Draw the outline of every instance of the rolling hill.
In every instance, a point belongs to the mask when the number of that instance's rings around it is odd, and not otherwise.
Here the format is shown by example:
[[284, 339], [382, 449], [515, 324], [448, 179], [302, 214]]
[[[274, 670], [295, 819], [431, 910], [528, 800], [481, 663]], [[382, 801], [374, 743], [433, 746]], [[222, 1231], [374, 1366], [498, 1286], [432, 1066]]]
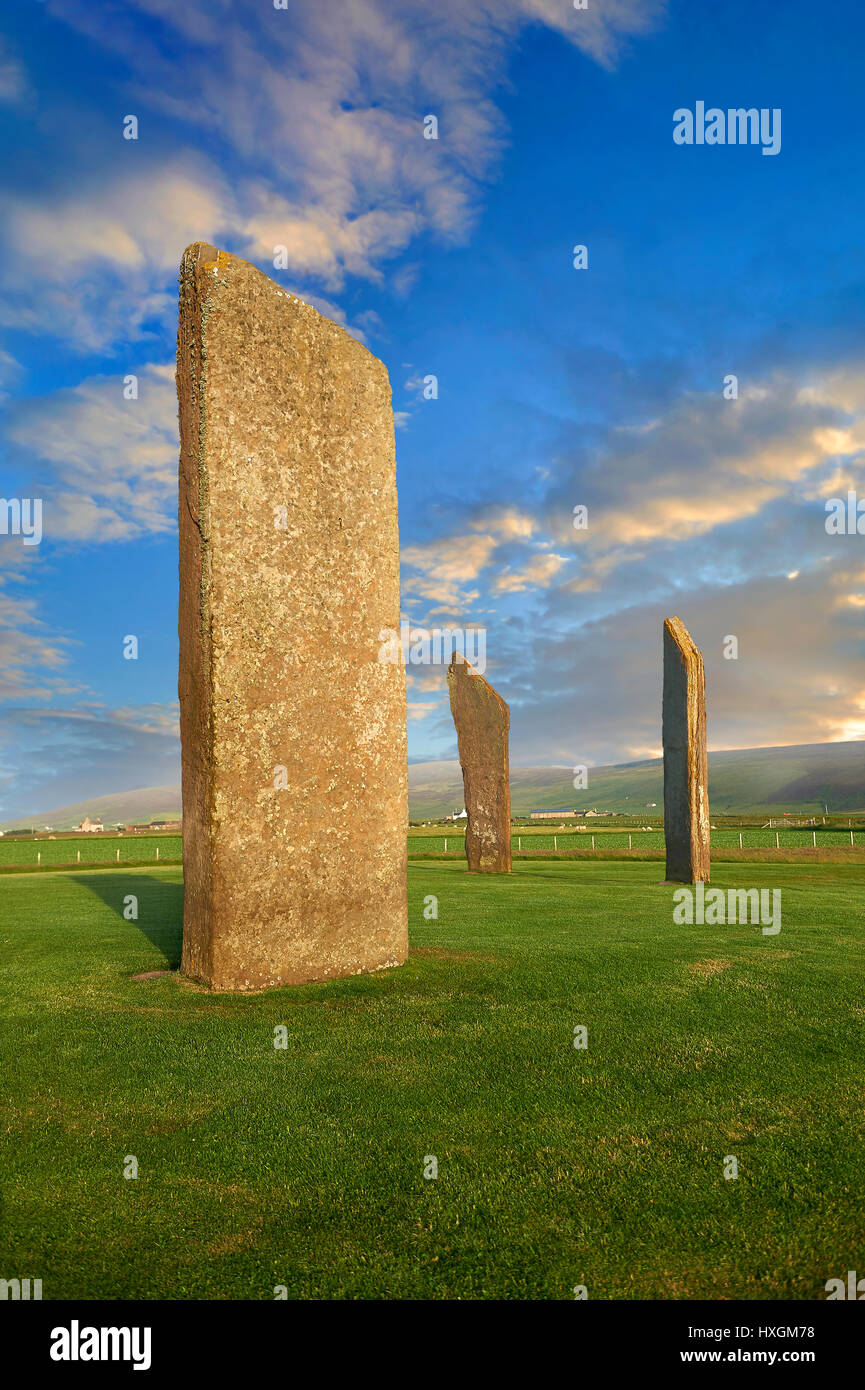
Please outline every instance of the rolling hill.
[[[865, 741], [712, 752], [709, 756], [709, 805], [715, 814], [777, 814], [784, 811], [811, 813], [865, 810]], [[592, 808], [640, 815], [653, 801], [655, 817], [663, 812], [663, 766], [661, 759], [588, 769], [588, 790], [574, 791], [569, 767], [511, 767], [512, 814], [518, 817], [533, 809]], [[411, 818], [427, 820], [462, 808], [463, 794], [460, 770], [457, 762], [431, 762], [409, 765]]]
[[147, 824], [154, 820], [178, 820], [181, 814], [181, 792], [178, 784], [109, 794], [2, 823], [0, 829], [7, 830], [33, 827], [40, 829], [49, 824], [54, 830], [67, 830], [75, 828], [87, 816], [94, 818], [101, 817], [106, 828], [119, 822]]
[[[710, 807], [714, 814], [758, 814], [844, 812], [865, 810], [865, 741], [712, 752], [709, 756]], [[574, 791], [570, 768], [553, 766], [511, 767], [512, 813], [519, 817], [536, 808], [592, 808], [641, 815], [653, 801], [653, 814], [657, 819], [663, 807], [663, 771], [661, 759], [588, 769], [588, 790]], [[106, 826], [119, 822], [147, 823], [157, 819], [176, 819], [180, 813], [180, 787], [166, 786], [110, 794], [2, 824], [2, 830], [49, 825], [56, 830], [71, 829], [86, 816], [101, 816]], [[409, 765], [410, 812], [413, 820], [436, 819], [463, 807], [463, 786], [457, 761], [431, 761]]]

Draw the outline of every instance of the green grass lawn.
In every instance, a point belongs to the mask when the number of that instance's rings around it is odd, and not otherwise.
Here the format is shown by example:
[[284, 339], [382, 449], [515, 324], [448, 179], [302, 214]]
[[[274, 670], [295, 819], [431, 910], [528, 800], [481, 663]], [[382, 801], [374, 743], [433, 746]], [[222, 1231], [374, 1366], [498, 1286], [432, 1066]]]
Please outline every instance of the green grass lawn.
[[[716, 886], [783, 888], [783, 927], [773, 938], [752, 926], [673, 926], [670, 895], [654, 863], [518, 861], [510, 879], [469, 876], [460, 862], [409, 864], [411, 955], [407, 966], [380, 974], [245, 997], [210, 993], [171, 976], [135, 981], [132, 974], [178, 965], [183, 882], [178, 868], [6, 876], [0, 882], [4, 1014], [2, 1056], [8, 1101], [3, 1122], [1, 1276], [42, 1278], [44, 1298], [272, 1298], [276, 1284], [300, 1298], [571, 1298], [578, 1283], [594, 1298], [823, 1298], [826, 1279], [865, 1268], [865, 1012], [861, 865], [719, 864], [712, 873]], [[138, 896], [139, 921], [123, 920], [123, 901]], [[123, 1180], [124, 1156], [138, 1158], [139, 1179]], [[425, 1155], [438, 1157], [438, 1180], [423, 1178]], [[438, 921], [423, 919], [424, 898], [438, 898]], [[588, 1026], [588, 1050], [572, 1046], [577, 1024]], [[274, 1027], [287, 1026], [288, 1050], [273, 1048]], [[722, 1176], [726, 1155], [738, 1158], [739, 1179]]]

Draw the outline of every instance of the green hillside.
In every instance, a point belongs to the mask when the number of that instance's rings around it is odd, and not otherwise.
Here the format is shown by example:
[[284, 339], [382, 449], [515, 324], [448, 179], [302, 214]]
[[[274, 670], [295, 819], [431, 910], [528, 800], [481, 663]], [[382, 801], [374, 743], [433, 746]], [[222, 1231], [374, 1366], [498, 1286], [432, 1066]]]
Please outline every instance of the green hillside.
[[[710, 805], [714, 814], [744, 814], [777, 815], [784, 811], [809, 814], [865, 811], [865, 741], [712, 752], [709, 756]], [[588, 790], [574, 791], [570, 767], [511, 767], [512, 815], [525, 816], [533, 809], [593, 809], [659, 817], [663, 808], [663, 772], [661, 759], [588, 769]], [[100, 816], [107, 827], [120, 822], [148, 823], [153, 820], [180, 818], [180, 787], [165, 786], [111, 794], [4, 823], [2, 829], [49, 825], [56, 830], [72, 829], [86, 816]], [[463, 784], [457, 761], [433, 761], [409, 765], [410, 814], [413, 820], [436, 819], [463, 809]]]
[[181, 814], [181, 790], [176, 784], [108, 794], [77, 803], [23, 817], [0, 824], [0, 829], [7, 830], [33, 827], [41, 830], [47, 825], [56, 830], [68, 830], [77, 827], [85, 817], [101, 818], [107, 829], [118, 823], [148, 824], [154, 820], [178, 820]]
[[[712, 752], [709, 756], [710, 807], [716, 813], [776, 815], [784, 811], [811, 813], [857, 811], [865, 809], [865, 741]], [[663, 767], [661, 759], [588, 769], [588, 790], [574, 791], [569, 767], [511, 767], [511, 795], [513, 816], [526, 815], [532, 809], [564, 808], [608, 810], [640, 815], [654, 802], [653, 815], [663, 812]], [[439, 817], [462, 808], [463, 792], [460, 770], [457, 762], [429, 762], [409, 766], [411, 816], [417, 820]]]

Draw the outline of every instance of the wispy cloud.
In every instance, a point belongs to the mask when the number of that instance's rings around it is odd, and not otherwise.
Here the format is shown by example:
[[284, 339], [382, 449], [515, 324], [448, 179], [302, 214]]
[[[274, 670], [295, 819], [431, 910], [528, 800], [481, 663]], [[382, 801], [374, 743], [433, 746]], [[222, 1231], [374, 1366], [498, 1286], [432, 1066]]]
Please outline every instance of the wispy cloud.
[[18, 450], [22, 467], [41, 478], [46, 487], [43, 520], [45, 538], [50, 541], [116, 541], [151, 532], [170, 532], [176, 524], [178, 433], [174, 364], [146, 364], [136, 372], [138, 398], [124, 399], [124, 381], [128, 375], [98, 376], [40, 398], [23, 398], [10, 412], [5, 437]]
[[[616, 568], [661, 547], [691, 542], [767, 514], [772, 505], [824, 497], [861, 467], [865, 445], [865, 408], [856, 389], [862, 370], [849, 366], [836, 372], [816, 373], [807, 378], [780, 371], [744, 388], [738, 400], [724, 400], [720, 393], [681, 393], [664, 413], [639, 428], [608, 427], [590, 451], [577, 450], [572, 462], [564, 449], [543, 509], [545, 522], [560, 547], [569, 546], [579, 554], [581, 572], [569, 582], [574, 592], [600, 589]], [[585, 530], [574, 530], [572, 512], [576, 502], [588, 506], [589, 524]]]
[[[64, 672], [68, 657], [69, 643], [40, 618], [38, 602], [35, 597], [11, 594], [4, 584], [0, 589], [0, 699], [16, 701], [62, 697], [81, 693], [81, 687], [69, 681]], [[10, 543], [4, 538], [2, 552]]]
[[404, 568], [403, 593], [440, 605], [426, 614], [428, 618], [440, 612], [461, 615], [464, 623], [468, 623], [473, 606], [490, 595], [516, 594], [548, 587], [569, 558], [549, 551], [551, 542], [541, 536], [539, 519], [515, 506], [494, 505], [478, 511], [464, 522], [470, 529], [420, 544], [406, 546], [401, 549], [401, 560]]
[[82, 187], [9, 200], [2, 227], [5, 249], [3, 322], [17, 329], [63, 336], [79, 351], [93, 351], [145, 337], [151, 324], [170, 321], [176, 313], [176, 290], [171, 287], [183, 248], [206, 233], [215, 239], [230, 237], [240, 222], [233, 197], [223, 182], [199, 157], [174, 158], [169, 163], [140, 163], [116, 172], [108, 181], [85, 177]]
[[11, 50], [4, 38], [0, 35], [0, 102], [9, 105], [18, 105], [30, 96], [32, 90], [24, 66]]
[[136, 787], [177, 784], [180, 779], [180, 753], [176, 727], [176, 709], [173, 705], [115, 709], [90, 705], [48, 709], [16, 708], [5, 711], [0, 741], [8, 774], [0, 784], [0, 819], [11, 819], [103, 794], [126, 791]]
[[[614, 63], [622, 43], [645, 32], [663, 13], [662, 0], [620, 0], [582, 12], [553, 0], [506, 0], [467, 6], [460, 0], [355, 0], [344, 5], [294, 5], [283, 11], [254, 0], [191, 0], [180, 7], [163, 0], [131, 0], [121, 8], [93, 6], [88, 0], [47, 0], [47, 15], [78, 30], [123, 62], [129, 74], [123, 94], [140, 121], [139, 141], [117, 141], [94, 175], [69, 149], [64, 182], [11, 202], [5, 217], [7, 324], [34, 332], [65, 334], [84, 351], [137, 340], [174, 313], [170, 285], [183, 247], [197, 238], [220, 242], [264, 267], [272, 267], [276, 247], [284, 248], [285, 269], [333, 297], [351, 276], [380, 281], [389, 262], [423, 234], [454, 244], [469, 236], [507, 139], [506, 122], [494, 99], [513, 39], [526, 24], [545, 24], [605, 67]], [[25, 80], [13, 57], [0, 55], [0, 82], [15, 100]], [[232, 169], [230, 180], [191, 147], [203, 140], [220, 146], [220, 169]], [[23, 270], [40, 285], [38, 295], [15, 293]], [[439, 120], [438, 140], [425, 139], [423, 120], [430, 113]], [[154, 142], [147, 123], [153, 114], [164, 134]], [[401, 266], [395, 288], [403, 293], [410, 268]], [[176, 125], [177, 139], [165, 142], [165, 123]]]
[[496, 593], [511, 593], [522, 592], [530, 588], [546, 588], [554, 580], [559, 571], [567, 562], [568, 558], [554, 553], [533, 556], [521, 569], [513, 570], [507, 567], [500, 572], [493, 581], [493, 588]]

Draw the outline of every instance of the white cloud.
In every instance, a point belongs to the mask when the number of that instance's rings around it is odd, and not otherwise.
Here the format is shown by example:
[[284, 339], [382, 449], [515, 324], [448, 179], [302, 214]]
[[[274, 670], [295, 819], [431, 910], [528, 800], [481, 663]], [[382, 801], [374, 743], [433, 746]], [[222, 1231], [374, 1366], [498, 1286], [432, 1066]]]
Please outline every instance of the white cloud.
[[550, 542], [537, 536], [538, 520], [517, 507], [495, 506], [484, 510], [468, 522], [472, 530], [401, 548], [402, 565], [417, 572], [405, 574], [402, 583], [403, 594], [415, 594], [442, 607], [431, 611], [465, 615], [483, 594], [480, 588], [465, 589], [465, 585], [476, 582], [487, 569], [499, 562], [503, 554], [509, 562], [516, 552], [520, 562], [502, 564], [497, 575], [483, 580], [495, 594], [519, 593], [548, 587], [569, 557], [549, 552]]
[[43, 504], [43, 527], [46, 540], [115, 541], [150, 532], [171, 532], [176, 521], [178, 457], [179, 453], [174, 364], [147, 364], [138, 371], [138, 399], [124, 400], [124, 375], [90, 377], [74, 388], [63, 389], [41, 398], [25, 398], [11, 412], [5, 434], [37, 476], [47, 473], [48, 486]]
[[[469, 236], [507, 138], [506, 121], [492, 98], [505, 73], [509, 48], [524, 26], [542, 22], [604, 66], [614, 62], [622, 41], [645, 32], [663, 13], [663, 0], [615, 0], [579, 13], [563, 0], [436, 0], [350, 0], [335, 13], [330, 5], [293, 5], [285, 12], [257, 0], [130, 1], [118, 11], [79, 0], [48, 0], [48, 15], [73, 26], [114, 54], [127, 69], [126, 100], [141, 122], [141, 140], [118, 143], [112, 169], [97, 180], [75, 169], [66, 187], [12, 202], [4, 220], [8, 248], [5, 323], [23, 330], [65, 334], [84, 351], [139, 338], [152, 320], [169, 321], [175, 311], [171, 281], [184, 246], [199, 238], [227, 246], [268, 269], [276, 246], [286, 246], [290, 273], [315, 280], [332, 296], [349, 275], [380, 280], [387, 262], [425, 233], [453, 243]], [[143, 136], [152, 111], [180, 127], [169, 162], [147, 154]], [[237, 169], [229, 184], [183, 144], [193, 130], [222, 145], [221, 166]], [[16, 282], [38, 270], [39, 294], [15, 294]], [[423, 117], [431, 113], [439, 119], [439, 140], [423, 139]], [[5, 68], [8, 92], [16, 93], [21, 81], [11, 59]], [[394, 282], [404, 294], [412, 270], [406, 266]], [[159, 41], [153, 38], [154, 20], [164, 27]]]
[[63, 673], [68, 651], [68, 641], [51, 631], [39, 618], [35, 601], [30, 598], [11, 595], [0, 587], [0, 700], [46, 699], [59, 694], [80, 693], [81, 687], [70, 683]]
[[176, 274], [183, 248], [197, 239], [226, 240], [242, 225], [231, 191], [201, 160], [174, 160], [163, 166], [131, 167], [108, 183], [76, 189], [47, 201], [21, 197], [9, 201], [4, 220], [6, 301], [2, 313], [5, 324], [29, 331], [68, 336], [71, 347], [89, 351], [141, 337], [149, 320], [170, 321], [176, 314], [176, 291], [166, 288]]
[[[582, 570], [569, 584], [573, 591], [594, 591], [609, 581], [612, 571], [652, 548], [691, 541], [764, 514], [775, 504], [834, 496], [842, 482], [855, 477], [865, 451], [865, 407], [854, 389], [862, 370], [850, 367], [820, 378], [805, 387], [790, 373], [779, 372], [751, 385], [737, 401], [725, 401], [717, 394], [687, 394], [677, 398], [665, 416], [652, 420], [650, 431], [610, 429], [587, 463], [582, 457], [572, 471], [561, 466], [546, 505], [546, 523], [560, 545], [577, 548]], [[572, 495], [589, 507], [589, 528], [575, 532], [571, 516]]]
[[428, 717], [429, 715], [440, 707], [440, 701], [409, 701], [407, 705], [407, 717], [413, 721], [420, 721]]
[[500, 506], [486, 509], [470, 523], [475, 530], [485, 530], [496, 536], [500, 541], [511, 540], [528, 540], [533, 536], [538, 526], [537, 518], [515, 507], [504, 507]]
[[135, 788], [180, 783], [180, 753], [176, 725], [176, 706], [153, 704], [140, 707], [115, 709], [94, 704], [82, 704], [46, 709], [20, 707], [6, 710], [0, 735], [7, 774], [1, 781], [0, 818], [9, 819], [113, 792], [125, 792]]
[[567, 558], [553, 553], [534, 556], [520, 569], [514, 571], [509, 568], [504, 569], [493, 582], [493, 590], [498, 593], [509, 593], [522, 592], [529, 588], [544, 588], [549, 586], [559, 571], [567, 562]]

